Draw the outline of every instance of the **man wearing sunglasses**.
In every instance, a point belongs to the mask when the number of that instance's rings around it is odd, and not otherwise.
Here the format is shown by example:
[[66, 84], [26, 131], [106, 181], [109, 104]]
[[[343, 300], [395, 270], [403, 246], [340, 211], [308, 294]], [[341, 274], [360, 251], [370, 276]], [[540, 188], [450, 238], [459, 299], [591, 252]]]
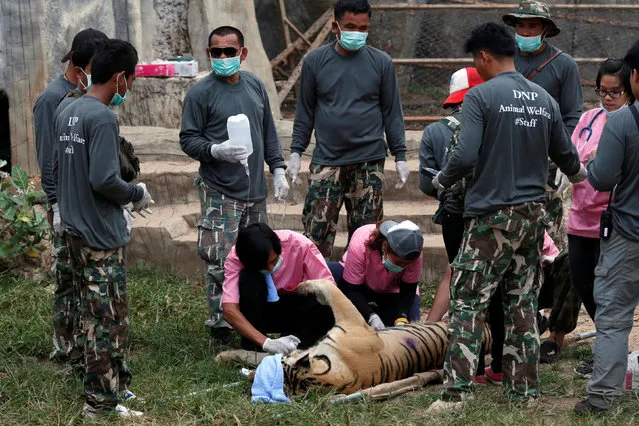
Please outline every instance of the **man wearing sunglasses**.
[[[265, 161], [274, 177], [274, 196], [281, 199], [286, 197], [289, 188], [285, 175], [286, 167], [271, 111], [268, 97], [263, 82], [250, 72], [240, 70], [241, 63], [246, 60], [248, 53], [242, 32], [235, 27], [223, 26], [213, 30], [209, 37], [206, 52], [210, 59], [213, 72], [189, 90], [184, 100], [180, 140], [181, 150], [194, 159], [200, 161], [199, 175], [195, 182], [199, 187], [201, 206], [201, 217], [198, 223], [198, 254], [206, 262], [207, 272], [205, 277], [210, 317], [205, 323], [211, 328], [212, 337], [223, 343], [228, 342], [229, 324], [224, 321], [220, 304], [224, 277], [224, 262], [240, 230], [252, 223], [266, 222], [266, 198], [268, 193], [264, 168]], [[247, 148], [232, 144], [227, 133], [227, 118], [244, 113], [249, 119], [253, 152], [249, 155]], [[247, 171], [242, 163], [249, 165]]]

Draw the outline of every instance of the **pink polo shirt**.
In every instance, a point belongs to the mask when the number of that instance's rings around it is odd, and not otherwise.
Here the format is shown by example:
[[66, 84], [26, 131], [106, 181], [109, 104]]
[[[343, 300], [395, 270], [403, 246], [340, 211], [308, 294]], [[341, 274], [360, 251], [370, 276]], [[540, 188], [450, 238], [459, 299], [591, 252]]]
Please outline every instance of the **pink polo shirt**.
[[[418, 283], [421, 276], [423, 255], [421, 255], [400, 273], [394, 273], [387, 270], [383, 263], [380, 253], [369, 248], [367, 244], [371, 235], [376, 230], [376, 224], [362, 226], [355, 231], [349, 243], [348, 249], [344, 254], [341, 262], [344, 266], [343, 279], [354, 286], [363, 284], [371, 290], [377, 293], [398, 293], [400, 289], [400, 281], [407, 283]], [[419, 294], [419, 286], [416, 293]]]
[[[313, 243], [303, 235], [289, 230], [274, 230], [280, 240], [282, 247], [282, 261], [280, 269], [271, 275], [279, 293], [292, 293], [302, 281], [315, 279], [323, 279], [333, 281], [332, 275], [322, 255]], [[240, 299], [239, 292], [239, 276], [244, 267], [237, 256], [235, 246], [231, 250], [224, 263], [225, 273], [225, 279], [223, 285], [222, 303], [239, 303]]]
[[[609, 198], [609, 192], [597, 192], [587, 180], [572, 185], [572, 206], [568, 217], [567, 234], [590, 238], [599, 238], [600, 218], [602, 212], [606, 209]], [[572, 142], [577, 147], [582, 165], [587, 166], [589, 155], [598, 148], [598, 143], [608, 118], [604, 111], [598, 116], [592, 125], [592, 136], [586, 141], [588, 133], [586, 130], [580, 138], [580, 133], [592, 120], [595, 115], [603, 109], [596, 108], [583, 113], [572, 135]]]

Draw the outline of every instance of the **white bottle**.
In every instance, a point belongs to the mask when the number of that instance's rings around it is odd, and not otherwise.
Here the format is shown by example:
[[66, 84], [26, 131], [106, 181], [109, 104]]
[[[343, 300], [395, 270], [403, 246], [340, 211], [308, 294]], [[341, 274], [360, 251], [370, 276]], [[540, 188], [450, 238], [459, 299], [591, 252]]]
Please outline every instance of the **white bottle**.
[[[249, 157], [253, 151], [253, 146], [251, 136], [249, 118], [244, 114], [239, 114], [234, 116], [230, 116], [227, 120], [227, 130], [229, 139], [232, 145], [245, 147], [248, 151]], [[241, 162], [245, 167], [247, 175], [249, 174], [248, 165], [248, 160], [242, 160]]]

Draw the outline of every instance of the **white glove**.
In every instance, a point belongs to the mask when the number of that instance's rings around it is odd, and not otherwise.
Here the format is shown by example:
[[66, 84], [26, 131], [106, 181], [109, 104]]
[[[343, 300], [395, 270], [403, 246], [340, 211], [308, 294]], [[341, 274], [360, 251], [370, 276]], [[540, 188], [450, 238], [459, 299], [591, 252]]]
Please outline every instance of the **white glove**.
[[290, 156], [287, 168], [287, 172], [291, 180], [291, 183], [296, 183], [301, 167], [301, 158], [299, 153], [293, 152]]
[[290, 188], [286, 178], [285, 171], [283, 168], [275, 168], [274, 171], [274, 199], [282, 201], [287, 196]]
[[133, 207], [131, 211], [134, 212], [142, 212], [143, 209], [147, 209], [147, 212], [151, 212], [147, 208], [152, 204], [154, 204], [154, 202], [146, 187], [147, 186], [143, 183], [136, 184], [144, 190], [142, 199], [136, 202], [133, 202]]
[[213, 144], [211, 147], [211, 154], [214, 159], [228, 162], [235, 163], [245, 160], [249, 157], [249, 154], [247, 148], [243, 146], [238, 146], [232, 145], [230, 139], [220, 144]]
[[409, 171], [408, 166], [406, 161], [396, 161], [396, 170], [399, 177], [399, 181], [395, 186], [396, 190], [402, 188], [407, 181], [409, 173]]
[[556, 193], [560, 195], [567, 189], [570, 184], [570, 183], [566, 175], [559, 170], [557, 170], [556, 177], [554, 182], [556, 187], [557, 188]]
[[273, 354], [282, 354], [286, 355], [296, 349], [300, 342], [300, 340], [295, 335], [291, 335], [273, 339], [267, 338], [264, 342], [262, 347], [264, 351]]
[[377, 330], [381, 330], [385, 328], [385, 326], [380, 317], [375, 313], [374, 313], [368, 318], [368, 323], [373, 329]]
[[123, 216], [125, 220], [126, 224], [126, 229], [129, 235], [131, 232], [131, 214], [128, 209], [123, 206], [122, 208], [123, 212]]
[[61, 221], [61, 217], [59, 211], [59, 207], [58, 203], [56, 203], [52, 205], [53, 215], [53, 229], [56, 234], [61, 235], [63, 234], [63, 226]]
[[440, 178], [441, 170], [432, 180], [432, 182], [431, 182], [434, 188], [439, 191], [445, 191], [446, 189], [439, 181], [439, 176]]
[[586, 169], [583, 165], [584, 164], [580, 164], [580, 169], [576, 174], [569, 176], [568, 175], [568, 180], [573, 184], [581, 182], [587, 178], [588, 173]]

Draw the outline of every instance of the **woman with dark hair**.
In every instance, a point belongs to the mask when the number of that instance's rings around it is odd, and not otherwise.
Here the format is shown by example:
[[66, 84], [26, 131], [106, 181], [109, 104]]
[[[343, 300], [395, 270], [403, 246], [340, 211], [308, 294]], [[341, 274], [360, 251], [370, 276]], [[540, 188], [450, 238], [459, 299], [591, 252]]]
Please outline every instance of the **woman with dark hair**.
[[[334, 318], [330, 307], [318, 303], [314, 296], [297, 295], [293, 292], [302, 281], [318, 279], [334, 280], [323, 257], [313, 243], [301, 234], [287, 230], [273, 230], [265, 223], [257, 223], [240, 230], [235, 245], [224, 262], [225, 278], [222, 289], [222, 307], [224, 318], [241, 336], [241, 348], [251, 350], [261, 350], [274, 354], [279, 353], [286, 354], [299, 347], [310, 347], [334, 325]], [[280, 333], [282, 337], [275, 339], [267, 338], [266, 333]]]
[[422, 256], [423, 236], [418, 226], [411, 221], [396, 222], [389, 220], [377, 225], [366, 225], [357, 229], [353, 235], [341, 262], [330, 262], [329, 267], [338, 286], [351, 301], [369, 324], [376, 330], [382, 329], [389, 325], [399, 325], [420, 319], [418, 284], [422, 270]]

